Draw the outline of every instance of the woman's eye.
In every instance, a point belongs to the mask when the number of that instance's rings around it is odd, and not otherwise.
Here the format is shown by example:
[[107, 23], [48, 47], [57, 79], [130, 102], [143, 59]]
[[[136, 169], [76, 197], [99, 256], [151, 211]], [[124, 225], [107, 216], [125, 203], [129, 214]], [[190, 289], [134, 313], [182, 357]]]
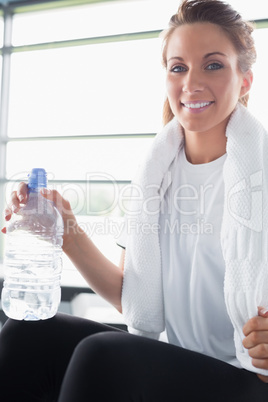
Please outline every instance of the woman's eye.
[[209, 64], [206, 68], [208, 70], [217, 70], [223, 68], [223, 66], [219, 63], [214, 62], [214, 63]]
[[186, 70], [186, 68], [182, 66], [178, 65], [180, 66], [175, 66], [170, 69], [171, 72], [179, 73], [187, 71]]

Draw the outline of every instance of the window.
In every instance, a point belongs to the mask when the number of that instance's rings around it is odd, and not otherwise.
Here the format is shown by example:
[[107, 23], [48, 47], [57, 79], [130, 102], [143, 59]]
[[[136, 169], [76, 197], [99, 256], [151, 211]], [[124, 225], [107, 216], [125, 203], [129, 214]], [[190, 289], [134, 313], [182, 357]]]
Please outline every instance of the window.
[[[80, 1], [68, 0], [63, 2], [59, 1], [17, 1], [2, 8], [0, 19], [1, 72], [2, 76], [0, 120], [0, 209], [4, 209], [5, 197], [19, 181], [25, 180], [32, 167], [43, 167], [48, 171], [49, 186], [57, 189], [70, 200], [80, 223], [108, 258], [117, 263], [121, 250], [114, 242], [122, 229], [124, 206], [118, 202], [120, 195], [127, 193], [129, 183], [155, 134], [161, 127], [162, 104], [165, 96], [164, 73], [161, 64], [161, 44], [158, 33], [167, 26], [170, 17], [178, 8], [179, 0], [162, 0]], [[258, 20], [255, 35], [259, 59], [255, 72], [251, 108], [259, 119], [268, 126], [263, 94], [266, 83], [266, 45], [268, 37], [268, 6], [261, 0], [256, 0], [253, 5], [241, 0], [230, 1], [246, 18]], [[69, 284], [85, 285], [83, 280], [68, 260], [64, 259], [63, 282]], [[0, 238], [0, 259], [2, 259], [4, 236]]]
[[[170, 14], [176, 11], [175, 1], [170, 1], [168, 7], [164, 2], [138, 1], [85, 2], [81, 5], [71, 0], [65, 8], [58, 2], [41, 2], [33, 6], [31, 1], [5, 9], [6, 33], [3, 54], [7, 54], [4, 75], [10, 79], [5, 81], [6, 120], [1, 135], [3, 152], [5, 156], [2, 168], [2, 194], [9, 194], [18, 181], [25, 180], [32, 167], [43, 167], [47, 170], [50, 187], [56, 188], [70, 200], [80, 223], [105, 254], [117, 264], [121, 250], [114, 242], [121, 229], [124, 211], [117, 202], [121, 192], [125, 191], [141, 159], [148, 148], [156, 131], [161, 127], [161, 112], [164, 95], [164, 73], [160, 61], [160, 48], [159, 31], [165, 27]], [[78, 273], [72, 270], [71, 263], [64, 258], [63, 281], [74, 284], [74, 275], [78, 284], [83, 282]], [[156, 12], [156, 18], [151, 18], [152, 6]]]

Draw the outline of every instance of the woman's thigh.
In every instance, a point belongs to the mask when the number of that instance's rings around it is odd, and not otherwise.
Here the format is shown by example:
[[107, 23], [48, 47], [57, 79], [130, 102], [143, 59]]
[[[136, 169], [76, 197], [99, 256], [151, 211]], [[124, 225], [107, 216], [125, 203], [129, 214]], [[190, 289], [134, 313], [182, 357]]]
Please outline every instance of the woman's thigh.
[[24, 400], [28, 402], [43, 401], [47, 401], [52, 402], [57, 400], [62, 381], [67, 367], [74, 350], [81, 340], [93, 334], [100, 332], [113, 331], [118, 331], [114, 328], [107, 326], [88, 320], [63, 314], [58, 314], [51, 319], [40, 321], [24, 321], [8, 320], [0, 333], [0, 375], [1, 381], [0, 398], [1, 402], [6, 402]]
[[255, 374], [237, 368], [218, 360], [168, 344], [124, 333], [117, 333], [107, 332], [90, 336], [82, 341], [76, 348], [68, 367], [62, 386], [59, 402], [86, 402], [90, 401], [109, 402], [175, 402], [182, 401], [231, 402], [263, 402], [268, 400], [268, 386], [260, 381]]

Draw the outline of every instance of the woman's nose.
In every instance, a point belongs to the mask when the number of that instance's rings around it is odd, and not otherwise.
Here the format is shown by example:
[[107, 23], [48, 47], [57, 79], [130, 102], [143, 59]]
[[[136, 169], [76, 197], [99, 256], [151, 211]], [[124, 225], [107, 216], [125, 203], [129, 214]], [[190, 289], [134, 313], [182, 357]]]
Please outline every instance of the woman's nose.
[[184, 92], [189, 93], [199, 92], [203, 91], [205, 85], [199, 72], [195, 71], [192, 70], [192, 71], [189, 70], [187, 74], [186, 74], [184, 78], [183, 89]]

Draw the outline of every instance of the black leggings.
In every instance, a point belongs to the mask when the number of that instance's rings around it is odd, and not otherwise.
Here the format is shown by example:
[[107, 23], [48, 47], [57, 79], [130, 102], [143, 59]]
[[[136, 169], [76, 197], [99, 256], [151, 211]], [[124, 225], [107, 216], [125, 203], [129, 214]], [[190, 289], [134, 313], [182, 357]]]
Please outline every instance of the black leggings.
[[55, 401], [64, 402], [174, 402], [184, 401], [229, 402], [257, 402], [268, 401], [268, 384], [263, 383], [255, 374], [232, 366], [215, 359], [165, 343], [137, 336], [94, 322], [58, 313], [54, 318], [45, 321], [29, 322], [8, 320], [0, 334], [0, 402], [51, 402]]

